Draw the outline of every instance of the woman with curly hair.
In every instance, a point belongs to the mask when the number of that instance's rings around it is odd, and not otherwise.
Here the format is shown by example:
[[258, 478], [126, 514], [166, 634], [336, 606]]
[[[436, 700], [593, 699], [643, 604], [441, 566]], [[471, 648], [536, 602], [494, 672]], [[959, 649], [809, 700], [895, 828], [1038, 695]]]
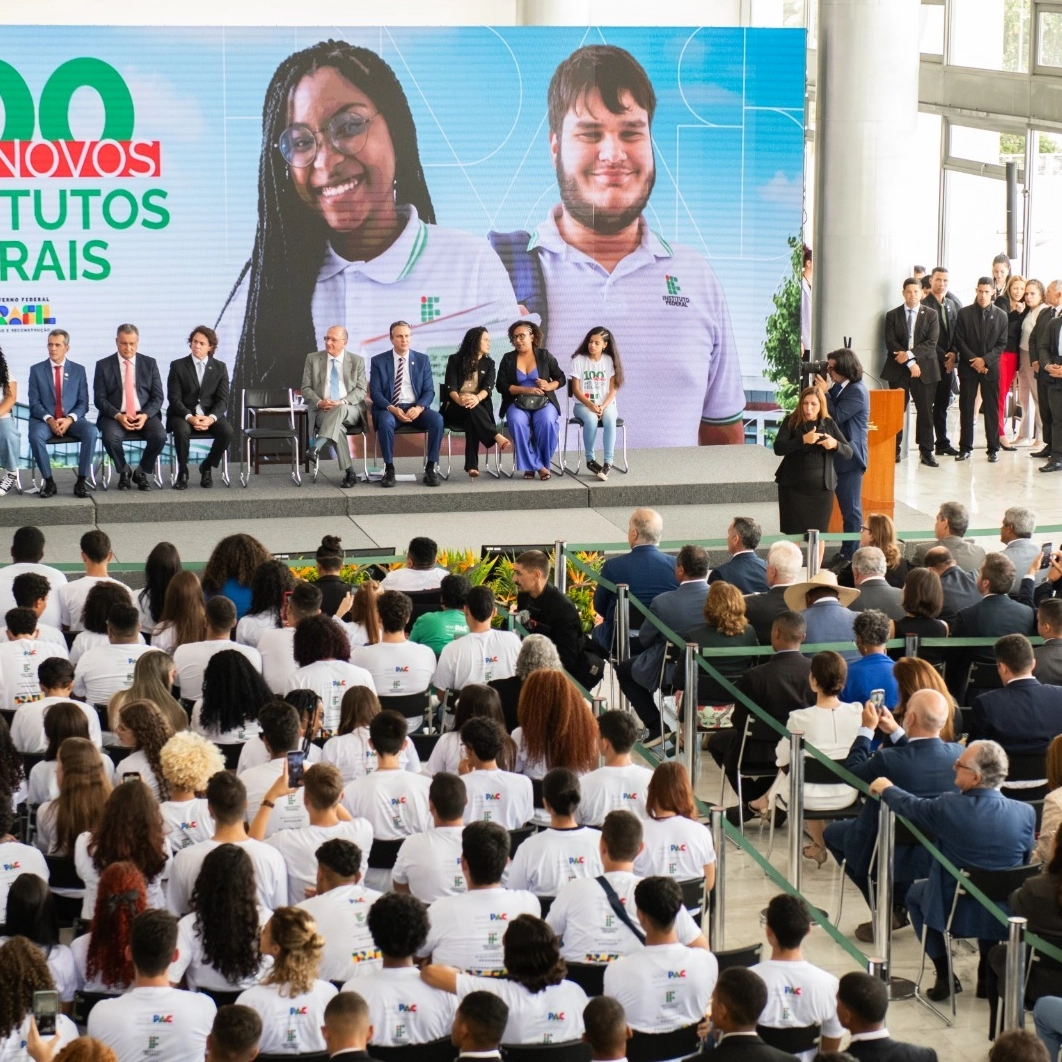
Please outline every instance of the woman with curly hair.
[[214, 548], [204, 568], [202, 575], [202, 588], [207, 599], [219, 595], [227, 596], [236, 605], [238, 619], [246, 614], [251, 604], [251, 584], [254, 572], [259, 565], [271, 559], [271, 555], [265, 547], [250, 535], [239, 533], [221, 539]]
[[[733, 648], [759, 645], [753, 626], [747, 622], [744, 596], [737, 587], [722, 580], [711, 583], [703, 608], [704, 624], [691, 629], [683, 635], [685, 641], [698, 643], [701, 648]], [[730, 704], [734, 698], [710, 676], [700, 670], [698, 681], [698, 705]], [[711, 659], [711, 663], [726, 678], [733, 681], [755, 662], [757, 658], [734, 656]], [[684, 690], [685, 675], [683, 668], [676, 668], [675, 689]]]
[[[432, 775], [444, 772], [458, 775], [460, 762], [464, 758], [459, 731], [468, 720], [477, 717], [485, 717], [493, 720], [506, 730], [505, 718], [502, 713], [501, 700], [496, 690], [490, 686], [472, 683], [462, 688], [457, 697], [452, 729], [443, 734], [435, 745], [425, 769], [426, 773]], [[507, 732], [502, 749], [497, 758], [498, 768], [507, 771], [514, 771], [516, 767], [516, 744]]]
[[580, 775], [596, 768], [598, 755], [598, 731], [591, 709], [567, 675], [559, 671], [543, 670], [530, 674], [523, 684], [518, 704], [518, 726], [512, 735], [517, 747], [516, 771], [534, 779], [541, 778], [554, 767], [565, 767]]
[[276, 909], [261, 931], [260, 951], [273, 959], [272, 967], [259, 984], [241, 993], [235, 1002], [253, 1008], [262, 1017], [263, 1031], [259, 1046], [262, 1054], [294, 1051], [300, 1054], [327, 1050], [320, 1031], [326, 1005], [338, 993], [332, 984], [317, 977], [325, 941], [310, 913], [298, 907], [287, 906]]
[[47, 882], [34, 873], [27, 872], [19, 875], [11, 885], [7, 895], [5, 923], [2, 930], [4, 939], [15, 934], [21, 935], [37, 946], [44, 957], [60, 995], [60, 1000], [65, 1004], [72, 1003], [75, 990], [79, 988], [76, 963], [69, 947], [60, 943], [58, 917], [52, 892]]
[[301, 619], [296, 627], [293, 642], [294, 657], [298, 667], [291, 677], [291, 688], [315, 690], [324, 707], [323, 728], [332, 732], [338, 728], [341, 712], [340, 704], [344, 691], [356, 686], [364, 686], [376, 691], [371, 674], [365, 669], [349, 663], [350, 643], [342, 628], [327, 616], [320, 614]]
[[[345, 783], [374, 772], [378, 765], [377, 755], [369, 740], [369, 723], [382, 709], [374, 690], [364, 686], [357, 686], [345, 692], [340, 705], [340, 720], [337, 735], [326, 742], [321, 757], [323, 762], [333, 764], [339, 769]], [[421, 762], [413, 742], [407, 737], [405, 745], [399, 754], [399, 761], [404, 770], [420, 774]]]
[[[273, 697], [269, 699], [274, 702], [279, 700], [296, 708], [299, 714], [300, 724], [300, 738], [304, 746], [307, 730], [311, 738], [306, 757], [306, 765], [322, 761], [322, 748], [312, 741], [321, 735], [321, 723], [323, 716], [323, 705], [317, 693], [311, 689], [296, 689], [290, 691], [281, 698]], [[269, 761], [271, 756], [256, 726], [254, 735], [249, 737], [241, 750], [236, 773], [241, 774], [252, 767], [258, 766]]]
[[532, 634], [523, 639], [514, 669], [514, 675], [508, 678], [492, 680], [489, 684], [500, 696], [505, 728], [511, 734], [518, 726], [518, 703], [524, 680], [534, 671], [543, 670], [563, 671], [563, 666], [554, 643], [544, 635]]
[[[56, 990], [56, 986], [44, 957], [39, 949], [24, 936], [14, 936], [0, 947], [0, 1058], [6, 1062], [13, 1062], [26, 1057], [24, 1046], [33, 1016], [34, 992]], [[77, 1027], [65, 1014], [58, 1014], [56, 1020], [57, 1046], [64, 1046], [78, 1037]]]
[[382, 591], [380, 583], [376, 580], [368, 579], [358, 586], [344, 625], [349, 637], [352, 649], [377, 644], [381, 638], [381, 627], [377, 607], [377, 599]]
[[191, 897], [191, 913], [183, 917], [178, 924], [178, 959], [170, 966], [169, 979], [176, 986], [186, 977], [186, 987], [191, 990], [203, 989], [228, 992], [250, 988], [257, 983], [263, 968], [263, 958], [259, 946], [259, 936], [269, 917], [268, 910], [258, 905], [253, 863], [243, 848], [233, 844], [222, 844], [211, 851], [202, 863]]
[[589, 1000], [580, 985], [566, 979], [567, 965], [561, 957], [557, 937], [545, 921], [530, 914], [521, 914], [509, 923], [503, 938], [505, 978], [474, 976], [449, 966], [429, 965], [421, 970], [421, 979], [433, 988], [453, 993], [462, 999], [471, 992], [486, 991], [501, 998], [509, 1007], [508, 1020], [500, 1042], [511, 1045], [547, 1043], [550, 1034], [557, 1043], [578, 1040], [584, 1032], [582, 1014]]
[[116, 733], [121, 708], [135, 701], [148, 701], [155, 705], [173, 733], [188, 729], [188, 714], [179, 702], [172, 696], [172, 689], [176, 676], [176, 671], [172, 657], [167, 652], [153, 649], [141, 654], [134, 667], [132, 686], [114, 693], [108, 702], [108, 717], [112, 731]]
[[147, 909], [147, 886], [142, 872], [130, 861], [118, 861], [106, 868], [100, 876], [97, 895], [92, 915], [90, 932], [74, 939], [70, 946], [78, 969], [82, 986], [86, 991], [120, 993], [128, 989], [134, 982], [134, 967], [128, 952], [131, 942], [132, 924], [137, 915]]
[[147, 785], [143, 781], [132, 779], [117, 786], [111, 793], [104, 807], [99, 825], [95, 831], [82, 833], [75, 842], [74, 859], [78, 874], [85, 885], [82, 918], [90, 918], [95, 908], [100, 875], [113, 863], [127, 859], [142, 872], [147, 883], [148, 906], [162, 908], [166, 906], [162, 880], [167, 876], [171, 858], [159, 807]]
[[119, 770], [122, 776], [131, 773], [138, 773], [157, 801], [169, 799], [169, 789], [163, 773], [160, 756], [162, 748], [173, 735], [173, 731], [153, 701], [137, 700], [126, 703], [120, 710], [117, 724], [114, 731], [122, 746], [135, 750], [119, 763]]
[[191, 571], [179, 571], [170, 580], [152, 637], [152, 647], [171, 653], [180, 645], [203, 641], [206, 635], [205, 598], [200, 580], [197, 574]]
[[22, 755], [17, 750], [12, 740], [6, 720], [0, 716], [0, 788], [10, 793], [14, 808], [26, 801], [28, 794], [28, 786], [25, 779]]
[[216, 745], [199, 735], [186, 730], [172, 736], [161, 749], [160, 758], [161, 769], [170, 793], [169, 799], [159, 804], [167, 831], [170, 848], [173, 854], [196, 843], [211, 839], [214, 833], [214, 822], [209, 813], [208, 803], [202, 795], [211, 776], [225, 769], [225, 760]]
[[[116, 605], [130, 605], [131, 599], [129, 589], [123, 584], [109, 578], [96, 583], [88, 592], [83, 608], [81, 621], [82, 627], [72, 643], [69, 655], [70, 663], [76, 667], [78, 661], [87, 649], [100, 645], [108, 644], [107, 620], [112, 607]], [[138, 639], [139, 644], [146, 644], [143, 636], [139, 634]]]
[[113, 771], [113, 762], [102, 754], [86, 737], [70, 737], [62, 741], [55, 761], [57, 790], [56, 797], [42, 804], [37, 815], [37, 845], [48, 855], [72, 856], [77, 839], [81, 834], [93, 831], [98, 825], [112, 788], [112, 780], [106, 765]]
[[257, 719], [261, 706], [276, 698], [259, 672], [244, 654], [235, 649], [226, 649], [212, 655], [204, 670], [202, 697], [194, 703], [192, 714], [192, 730], [216, 744], [243, 744], [257, 735]]
[[137, 596], [137, 604], [140, 617], [141, 632], [153, 636], [162, 619], [165, 597], [172, 579], [182, 570], [181, 558], [176, 546], [169, 542], [159, 542], [152, 549], [145, 560], [145, 585]]
[[635, 874], [642, 877], [667, 876], [679, 881], [704, 879], [706, 892], [714, 887], [716, 857], [710, 831], [698, 818], [690, 776], [684, 764], [667, 760], [654, 770], [647, 789], [645, 807], [648, 818], [642, 822], [644, 846], [635, 863]]
[[285, 597], [294, 589], [296, 580], [286, 562], [271, 559], [260, 564], [253, 574], [251, 586], [252, 595], [248, 611], [237, 623], [235, 638], [237, 642], [256, 648], [263, 629], [280, 629], [283, 625], [283, 610]]

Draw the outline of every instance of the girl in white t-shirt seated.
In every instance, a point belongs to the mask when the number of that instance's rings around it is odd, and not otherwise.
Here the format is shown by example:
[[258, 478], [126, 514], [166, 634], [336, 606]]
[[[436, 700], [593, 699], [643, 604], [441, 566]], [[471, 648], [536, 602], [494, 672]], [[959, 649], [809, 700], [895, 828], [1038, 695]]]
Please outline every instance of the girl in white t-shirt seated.
[[25, 778], [22, 756], [14, 746], [6, 720], [0, 717], [0, 789], [6, 790], [11, 796], [13, 808], [26, 801], [28, 790]]
[[[474, 717], [486, 717], [498, 723], [504, 732], [506, 728], [500, 697], [497, 691], [488, 685], [470, 684], [461, 689], [457, 699], [452, 729], [441, 736], [431, 754], [426, 767], [426, 774], [447, 773], [458, 774], [461, 762], [465, 758], [460, 739], [460, 731], [464, 724]], [[497, 760], [498, 766], [504, 771], [514, 771], [516, 767], [516, 744], [510, 736], [506, 735], [505, 742]]]
[[214, 654], [207, 663], [203, 675], [202, 697], [193, 706], [191, 725], [192, 730], [218, 745], [243, 744], [258, 737], [257, 719], [260, 708], [276, 697], [246, 656], [234, 649], [227, 649]]
[[[321, 758], [323, 762], [334, 764], [339, 770], [345, 783], [378, 770], [378, 757], [369, 740], [369, 723], [382, 710], [377, 694], [366, 686], [357, 686], [348, 690], [343, 696], [340, 707], [340, 719], [337, 736], [331, 738], [325, 743]], [[419, 774], [421, 767], [419, 756], [411, 740], [407, 736], [405, 744], [399, 755], [399, 762], [404, 770]]]
[[216, 745], [199, 735], [189, 731], [184, 731], [171, 737], [163, 747], [160, 754], [161, 769], [169, 790], [169, 799], [160, 804], [171, 851], [174, 855], [182, 849], [211, 838], [214, 832], [214, 822], [210, 815], [207, 801], [202, 795], [211, 776], [225, 769], [225, 760]]
[[338, 993], [333, 985], [317, 978], [324, 942], [311, 915], [303, 909], [289, 906], [276, 909], [261, 932], [260, 947], [263, 954], [272, 958], [273, 965], [260, 984], [241, 993], [236, 1002], [254, 1009], [261, 1017], [263, 1026], [259, 1046], [262, 1054], [283, 1053], [301, 1054], [326, 1051], [326, 1045], [321, 1034], [326, 1004]]
[[[23, 1062], [28, 1057], [24, 1047], [33, 1017], [34, 994], [39, 991], [56, 991], [56, 986], [44, 957], [38, 948], [24, 937], [16, 936], [7, 941], [0, 950], [0, 1062]], [[78, 1037], [77, 1027], [65, 1014], [57, 1014], [55, 1048], [60, 1048]]]
[[583, 1032], [582, 1012], [589, 1000], [580, 986], [563, 978], [567, 968], [561, 959], [557, 938], [546, 922], [529, 914], [521, 914], [510, 922], [503, 938], [503, 951], [506, 974], [504, 978], [473, 976], [448, 966], [430, 965], [422, 969], [421, 977], [430, 986], [454, 993], [461, 999], [474, 991], [488, 991], [500, 997], [509, 1007], [508, 1021], [502, 1039], [502, 1044], [554, 1044], [579, 1040]]
[[182, 570], [173, 576], [166, 588], [161, 611], [152, 635], [152, 647], [165, 651], [172, 655], [175, 649], [184, 644], [202, 641], [206, 634], [205, 611], [205, 599], [198, 573]]
[[100, 876], [92, 918], [90, 932], [74, 939], [70, 946], [77, 966], [79, 991], [122, 994], [132, 986], [135, 974], [130, 953], [133, 920], [147, 908], [147, 888], [144, 876], [136, 865], [128, 861], [118, 861], [107, 867]]
[[598, 766], [598, 729], [590, 707], [565, 673], [557, 671], [541, 670], [529, 674], [523, 683], [518, 704], [518, 728], [511, 734], [517, 747], [517, 771], [534, 779], [541, 779], [554, 767], [566, 767], [581, 776]]
[[162, 748], [173, 735], [173, 731], [154, 703], [146, 700], [138, 700], [127, 703], [120, 709], [114, 733], [123, 747], [132, 748], [133, 752], [118, 764], [118, 773], [123, 779], [130, 774], [138, 774], [157, 801], [169, 798], [169, 788], [164, 777], [160, 758]]
[[[598, 326], [589, 331], [572, 357], [569, 373], [572, 384], [572, 395], [576, 401], [572, 409], [573, 415], [582, 423], [584, 447], [587, 470], [602, 480], [606, 480], [613, 463], [617, 420], [616, 392], [623, 386], [624, 376], [614, 337], [606, 328]], [[599, 465], [594, 458], [597, 430], [600, 424], [603, 434], [603, 464]]]
[[35, 873], [26, 872], [19, 875], [11, 884], [7, 897], [4, 932], [5, 938], [16, 934], [24, 937], [36, 946], [44, 957], [59, 994], [60, 1002], [72, 1003], [75, 990], [79, 987], [76, 965], [70, 948], [59, 942], [59, 925], [53, 898], [48, 883]]
[[261, 634], [265, 629], [279, 629], [284, 625], [283, 614], [285, 596], [294, 589], [295, 580], [290, 568], [286, 562], [270, 559], [258, 565], [251, 579], [251, 600], [248, 612], [239, 621], [236, 628], [236, 641], [256, 648]]

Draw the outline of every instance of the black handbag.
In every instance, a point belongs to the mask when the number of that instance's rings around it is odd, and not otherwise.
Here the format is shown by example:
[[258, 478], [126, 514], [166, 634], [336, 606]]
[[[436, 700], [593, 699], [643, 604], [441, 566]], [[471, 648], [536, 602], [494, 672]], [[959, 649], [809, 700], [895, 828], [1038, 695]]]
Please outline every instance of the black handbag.
[[518, 408], [527, 411], [536, 411], [542, 409], [550, 401], [546, 395], [526, 394], [521, 394], [516, 397], [515, 402]]

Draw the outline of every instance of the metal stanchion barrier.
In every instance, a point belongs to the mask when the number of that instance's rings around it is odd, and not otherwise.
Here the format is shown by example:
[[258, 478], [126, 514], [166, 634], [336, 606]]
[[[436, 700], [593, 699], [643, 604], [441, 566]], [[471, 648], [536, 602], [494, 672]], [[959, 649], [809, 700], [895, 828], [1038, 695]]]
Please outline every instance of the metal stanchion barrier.
[[723, 821], [724, 812], [722, 808], [712, 807], [710, 814], [710, 823], [716, 859], [716, 874], [713, 896], [710, 900], [710, 948], [716, 953], [724, 949], [725, 866], [726, 860], [726, 840]]
[[867, 973], [872, 976], [880, 980], [886, 980], [885, 962], [880, 957], [872, 956], [868, 956], [867, 961]]
[[[598, 696], [592, 697], [592, 710], [595, 719], [599, 719], [602, 713], [607, 710], [605, 698]], [[604, 755], [599, 751], [598, 758], [598, 768], [604, 765]]]
[[904, 655], [908, 657], [916, 657], [918, 654], [921, 640], [919, 635], [915, 634], [906, 634], [905, 637]]
[[562, 594], [566, 594], [567, 584], [567, 564], [565, 551], [566, 545], [565, 540], [555, 540], [554, 568], [554, 579], [556, 587]]
[[[614, 616], [614, 631], [616, 646], [616, 658], [619, 663], [627, 661], [630, 656], [630, 611], [629, 588], [628, 584], [621, 583], [616, 586], [617, 601]], [[630, 712], [632, 711], [630, 703], [617, 681], [619, 692], [619, 702], [621, 709]]]
[[895, 852], [895, 815], [884, 801], [879, 801], [876, 909], [874, 913], [874, 945], [883, 968], [882, 977], [888, 984], [890, 1001], [911, 998], [915, 992], [915, 982], [902, 978], [894, 978], [891, 973], [891, 949], [892, 915], [894, 904], [893, 876]]
[[684, 662], [685, 676], [683, 702], [682, 728], [685, 756], [685, 761], [693, 788], [697, 785], [699, 761], [699, 746], [697, 724], [698, 690], [699, 671], [697, 661], [700, 645], [694, 641], [686, 643]]
[[1006, 956], [1003, 1008], [1002, 1030], [1022, 1029], [1024, 1025], [1025, 950], [1024, 933], [1027, 926], [1027, 918], [1012, 916], [1009, 920], [1009, 932]]
[[819, 531], [816, 529], [810, 529], [807, 533], [807, 555], [806, 559], [807, 575], [810, 580], [817, 572], [819, 568]]
[[790, 735], [789, 796], [788, 818], [789, 840], [789, 881], [798, 893], [802, 891], [803, 805], [804, 777], [804, 734], [800, 731], [792, 731]]

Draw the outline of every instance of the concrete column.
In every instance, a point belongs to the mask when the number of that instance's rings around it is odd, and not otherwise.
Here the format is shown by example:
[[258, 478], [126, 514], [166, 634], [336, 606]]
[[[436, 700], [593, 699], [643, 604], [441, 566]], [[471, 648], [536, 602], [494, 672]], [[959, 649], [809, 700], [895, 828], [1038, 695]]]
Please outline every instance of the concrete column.
[[925, 193], [920, 176], [916, 132], [918, 103], [920, 0], [819, 0], [818, 19], [814, 232], [813, 335], [815, 357], [842, 346], [844, 336], [852, 337], [852, 345], [867, 371], [877, 376], [883, 361], [883, 313], [901, 302], [900, 287], [911, 262], [910, 222], [912, 198]]

